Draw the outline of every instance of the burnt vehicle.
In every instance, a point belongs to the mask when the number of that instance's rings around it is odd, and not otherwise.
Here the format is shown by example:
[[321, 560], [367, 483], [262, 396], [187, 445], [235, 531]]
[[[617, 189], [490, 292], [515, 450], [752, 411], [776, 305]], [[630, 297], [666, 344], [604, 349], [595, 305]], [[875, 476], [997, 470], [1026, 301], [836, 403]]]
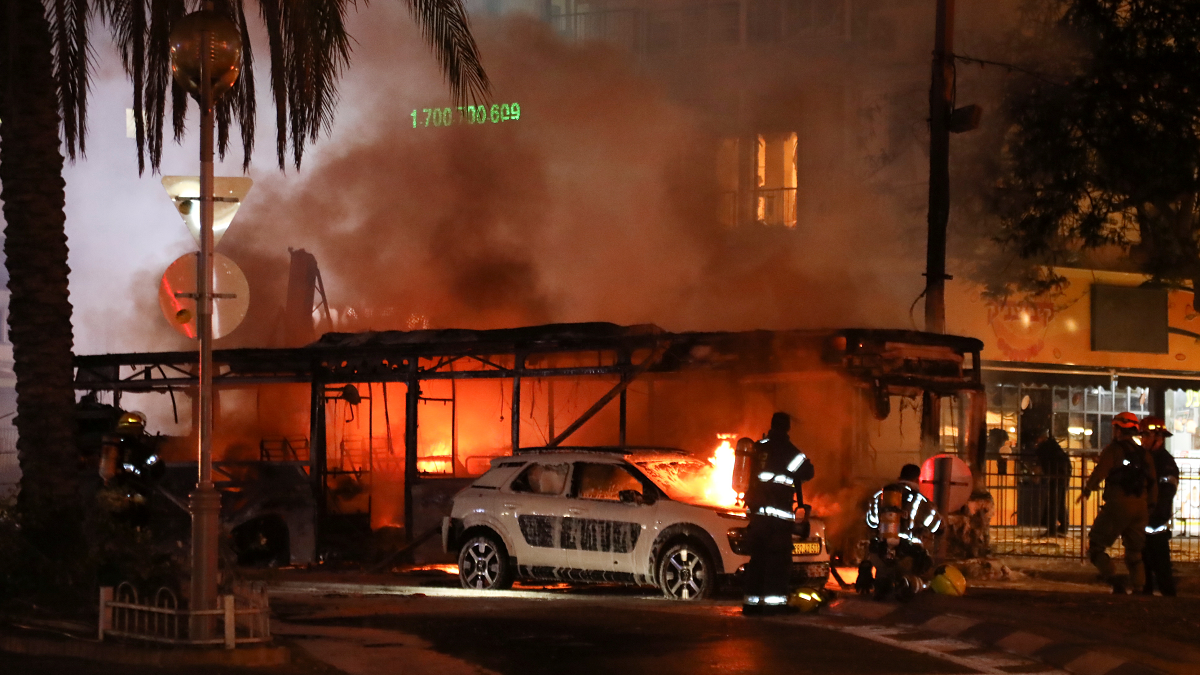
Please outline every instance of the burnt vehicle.
[[[505, 589], [516, 579], [575, 582], [610, 582], [658, 586], [668, 599], [693, 600], [709, 597], [722, 579], [738, 574], [749, 559], [743, 540], [748, 517], [744, 509], [712, 499], [713, 466], [681, 450], [665, 448], [574, 448], [539, 448], [492, 461], [490, 470], [454, 498], [451, 515], [443, 520], [443, 549], [457, 554], [462, 586], [477, 589]], [[824, 522], [810, 517], [804, 530], [793, 535], [793, 571], [803, 584], [823, 586], [829, 573], [829, 553], [824, 541]]]

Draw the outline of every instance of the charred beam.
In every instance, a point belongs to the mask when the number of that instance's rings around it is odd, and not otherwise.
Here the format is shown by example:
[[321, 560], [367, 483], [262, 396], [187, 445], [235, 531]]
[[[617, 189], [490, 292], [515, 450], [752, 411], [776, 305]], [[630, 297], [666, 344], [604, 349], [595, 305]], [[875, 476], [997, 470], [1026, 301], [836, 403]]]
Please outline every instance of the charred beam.
[[511, 442], [512, 454], [516, 455], [520, 448], [521, 380], [520, 373], [524, 365], [525, 356], [517, 352], [514, 359], [514, 371], [512, 382], [511, 413]]
[[404, 517], [405, 537], [407, 542], [412, 542], [414, 537], [413, 490], [418, 480], [418, 464], [417, 460], [418, 444], [418, 412], [421, 393], [416, 359], [410, 359], [407, 364], [407, 374], [408, 372], [406, 399], [405, 434], [404, 506]]
[[629, 385], [658, 361], [669, 346], [669, 343], [665, 343], [658, 348], [639, 365], [623, 375], [621, 381], [594, 404], [560, 434], [552, 439], [546, 446], [554, 447], [560, 444], [607, 405], [612, 399], [625, 392]]

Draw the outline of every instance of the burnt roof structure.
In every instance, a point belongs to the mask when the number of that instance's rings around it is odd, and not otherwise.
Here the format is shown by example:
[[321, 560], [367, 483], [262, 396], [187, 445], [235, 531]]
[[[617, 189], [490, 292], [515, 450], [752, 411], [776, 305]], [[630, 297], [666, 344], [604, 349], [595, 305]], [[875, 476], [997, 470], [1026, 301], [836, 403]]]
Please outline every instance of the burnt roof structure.
[[[624, 326], [608, 323], [571, 323], [488, 330], [449, 329], [326, 334], [306, 347], [216, 350], [214, 382], [219, 386], [315, 382], [403, 382], [412, 380], [627, 375], [638, 369], [638, 376], [701, 370], [725, 371], [758, 378], [804, 371], [834, 369], [865, 382], [880, 382], [903, 394], [907, 390], [928, 390], [945, 394], [978, 387], [978, 353], [983, 343], [973, 338], [900, 330], [857, 329], [671, 333], [651, 324]], [[76, 389], [89, 391], [150, 392], [196, 386], [197, 353], [190, 351], [76, 356]], [[554, 356], [600, 352], [595, 365], [557, 364]]]
[[[213, 382], [217, 387], [297, 383], [310, 384], [310, 440], [308, 471], [319, 509], [323, 508], [327, 474], [324, 401], [357, 396], [350, 386], [338, 389], [331, 383], [406, 382], [404, 501], [405, 532], [412, 533], [412, 489], [418, 478], [417, 429], [422, 380], [508, 379], [511, 387], [512, 452], [520, 451], [521, 381], [527, 378], [617, 377], [616, 384], [545, 445], [558, 446], [615, 398], [619, 406], [618, 446], [626, 446], [627, 388], [636, 380], [705, 373], [723, 374], [749, 384], [785, 381], [805, 373], [836, 371], [885, 402], [888, 395], [948, 395], [981, 390], [979, 353], [983, 344], [974, 338], [900, 330], [855, 329], [672, 333], [650, 324], [625, 326], [608, 323], [571, 323], [488, 330], [453, 329], [326, 334], [309, 345], [295, 348], [215, 350]], [[198, 386], [196, 351], [76, 356], [76, 390], [124, 392], [169, 392]]]

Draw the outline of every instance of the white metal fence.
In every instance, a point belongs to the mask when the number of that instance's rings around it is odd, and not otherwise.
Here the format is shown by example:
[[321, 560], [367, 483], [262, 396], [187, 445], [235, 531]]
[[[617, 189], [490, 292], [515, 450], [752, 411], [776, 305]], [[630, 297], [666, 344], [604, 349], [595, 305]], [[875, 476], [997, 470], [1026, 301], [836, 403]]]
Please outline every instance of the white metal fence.
[[21, 473], [19, 465], [16, 445], [17, 431], [15, 427], [7, 426], [0, 426], [0, 501], [13, 496], [17, 493]]
[[[235, 593], [219, 597], [219, 608], [207, 610], [180, 609], [176, 594], [165, 588], [160, 588], [151, 599], [141, 600], [134, 586], [126, 582], [116, 587], [101, 587], [100, 592], [99, 640], [114, 637], [165, 644], [208, 645], [222, 645], [227, 649], [233, 649], [239, 644], [261, 643], [270, 642], [270, 609], [265, 587], [258, 585], [236, 589]], [[216, 625], [212, 638], [202, 639], [189, 635], [189, 627], [193, 617], [212, 617]]]

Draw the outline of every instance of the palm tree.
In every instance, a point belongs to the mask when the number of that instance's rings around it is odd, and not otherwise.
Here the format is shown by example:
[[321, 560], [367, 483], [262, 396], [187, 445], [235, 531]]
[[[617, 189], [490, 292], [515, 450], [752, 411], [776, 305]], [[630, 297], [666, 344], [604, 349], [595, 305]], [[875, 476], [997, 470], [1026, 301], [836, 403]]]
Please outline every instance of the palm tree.
[[[74, 445], [71, 305], [69, 299], [62, 146], [72, 160], [85, 151], [89, 40], [88, 30], [92, 12], [98, 13], [112, 31], [132, 83], [140, 171], [148, 153], [152, 170], [158, 171], [168, 95], [176, 141], [182, 136], [187, 97], [170, 76], [168, 36], [174, 24], [196, 3], [177, 0], [0, 0], [0, 193], [7, 223], [4, 248], [11, 292], [9, 321], [17, 381], [18, 455], [23, 475], [18, 505], [27, 539], [48, 560], [71, 559], [81, 543], [82, 502], [78, 455]], [[331, 125], [337, 97], [337, 82], [350, 60], [350, 39], [343, 21], [354, 0], [258, 0], [259, 12], [268, 36], [272, 94], [276, 109], [278, 164], [283, 169], [288, 152], [299, 169], [305, 147]], [[447, 78], [453, 97], [459, 101], [487, 97], [489, 86], [460, 0], [405, 0]], [[255, 100], [252, 53], [243, 0], [215, 0], [214, 9], [234, 19], [243, 32], [243, 71], [235, 90], [218, 106], [218, 150], [225, 154], [232, 120], [239, 122], [246, 165], [254, 142]]]

